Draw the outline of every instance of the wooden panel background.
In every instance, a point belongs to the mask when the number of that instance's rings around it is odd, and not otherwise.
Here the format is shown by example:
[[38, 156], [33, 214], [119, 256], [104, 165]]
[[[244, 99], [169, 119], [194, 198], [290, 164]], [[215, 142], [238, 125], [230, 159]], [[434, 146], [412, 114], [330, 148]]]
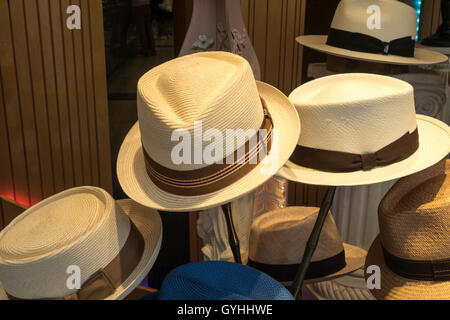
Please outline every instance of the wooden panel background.
[[[33, 204], [55, 193], [74, 186], [87, 185], [100, 186], [112, 193], [111, 168], [104, 46], [102, 0], [41, 0], [37, 1], [17, 0], [0, 0], [0, 152], [4, 155], [0, 159], [0, 193], [27, 205]], [[81, 6], [82, 30], [70, 30], [66, 27], [67, 7], [73, 4]]]
[[286, 94], [288, 94], [301, 83], [302, 66], [301, 59], [303, 50], [295, 41], [296, 37], [304, 33], [304, 17], [306, 0], [241, 0], [242, 14], [251, 40], [260, 63], [261, 68], [262, 80], [277, 87]]

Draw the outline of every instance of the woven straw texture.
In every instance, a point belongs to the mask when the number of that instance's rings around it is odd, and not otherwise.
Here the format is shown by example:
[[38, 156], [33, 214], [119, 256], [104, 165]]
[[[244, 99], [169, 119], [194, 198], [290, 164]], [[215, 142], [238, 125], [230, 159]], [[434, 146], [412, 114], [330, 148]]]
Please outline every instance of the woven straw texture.
[[[191, 148], [192, 162], [195, 152], [195, 146], [200, 146], [201, 154], [209, 143], [203, 143], [202, 132], [194, 132], [194, 121], [201, 121], [203, 133], [211, 129], [216, 130], [226, 137], [226, 130], [241, 130], [236, 136], [239, 148], [247, 142], [246, 130], [251, 129], [255, 132], [260, 129], [264, 116], [262, 105], [255, 80], [251, 68], [246, 60], [230, 53], [223, 52], [214, 54], [208, 53], [200, 53], [193, 55], [181, 57], [159, 66], [146, 73], [138, 82], [138, 114], [140, 131], [144, 148], [154, 160], [165, 167], [180, 171], [193, 170], [208, 166], [205, 162], [198, 164], [174, 164], [171, 158], [171, 152], [180, 141], [170, 141], [174, 130], [186, 130], [192, 138]], [[221, 160], [236, 150], [228, 150], [224, 142]]]
[[407, 159], [400, 162], [366, 171], [345, 172], [343, 173], [325, 172], [299, 166], [289, 161], [280, 171], [280, 175], [290, 180], [309, 184], [322, 185], [349, 186], [372, 184], [397, 179], [423, 170], [442, 160], [450, 151], [450, 127], [437, 119], [421, 115], [415, 115], [413, 87], [404, 81], [385, 76], [365, 74], [339, 74], [318, 79], [301, 86], [292, 92], [289, 98], [296, 107], [302, 122], [302, 129], [299, 140], [299, 145], [324, 150], [346, 152], [357, 154], [367, 154], [375, 152], [397, 140], [408, 132], [412, 133], [418, 127], [420, 148]]
[[[331, 26], [332, 28], [351, 32], [363, 33], [386, 42], [409, 36], [411, 39], [415, 39], [417, 31], [417, 15], [414, 9], [410, 6], [398, 1], [378, 0], [342, 0], [337, 8]], [[440, 63], [449, 60], [445, 55], [429, 50], [421, 49], [416, 49], [414, 57], [405, 57], [393, 55], [366, 53], [343, 49], [327, 45], [327, 36], [301, 36], [296, 39], [301, 44], [319, 51], [339, 56], [360, 60], [393, 64], [420, 65], [426, 65]], [[367, 26], [367, 21], [374, 13], [368, 14], [368, 8], [375, 5], [380, 8], [380, 28], [369, 29]]]
[[[249, 244], [249, 251], [248, 258], [256, 262], [265, 264], [282, 265], [297, 264], [301, 262], [306, 245], [318, 216], [319, 208], [309, 207], [287, 207], [289, 208], [280, 209], [269, 212], [254, 219], [251, 230]], [[363, 249], [343, 243], [338, 230], [331, 214], [328, 214], [319, 238], [319, 242], [311, 260], [312, 262], [326, 259], [336, 255], [345, 249], [346, 262], [346, 266], [337, 272], [329, 275], [323, 278], [309, 280], [307, 282], [333, 278], [353, 271], [361, 267], [364, 263], [366, 253]]]
[[403, 259], [421, 261], [421, 260], [430, 261], [446, 259], [450, 258], [450, 169], [450, 161], [442, 161], [435, 166], [418, 174], [400, 180], [389, 192], [381, 202], [379, 209], [380, 234], [370, 248], [366, 262], [366, 266], [373, 265], [379, 265], [381, 269], [381, 290], [373, 290], [372, 293], [379, 299], [450, 299], [450, 281], [417, 281], [401, 277], [393, 272], [385, 265], [381, 244], [391, 254]]
[[252, 268], [243, 265], [227, 262], [211, 261], [185, 265], [177, 268], [168, 274], [164, 282], [158, 295], [160, 300], [293, 300], [292, 296], [287, 289], [275, 280], [267, 275]]
[[[300, 122], [297, 112], [285, 95], [270, 85], [255, 81], [249, 65], [242, 57], [228, 53], [211, 52], [191, 55], [170, 61], [152, 71], [139, 82], [139, 123], [132, 128], [123, 142], [118, 158], [117, 169], [119, 181], [124, 190], [130, 198], [145, 206], [160, 210], [182, 212], [203, 210], [229, 202], [252, 191], [273, 176], [289, 158], [295, 148], [300, 132]], [[208, 128], [215, 128], [222, 132], [225, 128], [260, 129], [263, 110], [260, 103], [260, 96], [264, 99], [274, 124], [274, 138], [271, 151], [264, 161], [258, 165], [244, 177], [227, 187], [209, 194], [196, 196], [178, 196], [163, 191], [154, 185], [146, 171], [142, 146], [142, 140], [146, 151], [161, 164], [176, 170], [188, 170], [205, 165], [187, 166], [183, 164], [175, 167], [169, 163], [172, 150], [170, 139], [171, 130], [177, 128], [192, 130], [193, 120], [203, 120], [203, 132]], [[193, 145], [197, 142], [192, 139]]]
[[327, 281], [309, 284], [307, 285], [307, 289], [319, 300], [375, 300], [374, 296], [370, 292], [367, 288], [363, 270], [360, 269], [350, 274], [346, 275], [339, 278]]
[[85, 282], [91, 275], [108, 264], [120, 251], [127, 239], [130, 229], [130, 220], [128, 214], [136, 219], [136, 225], [145, 238], [146, 246], [140, 265], [124, 284], [113, 296], [117, 297], [124, 293], [126, 287], [131, 287], [153, 255], [159, 251], [158, 244], [162, 228], [159, 216], [154, 212], [146, 218], [142, 218], [144, 208], [140, 208], [141, 212], [132, 212], [132, 206], [126, 205], [126, 215], [108, 193], [101, 189], [92, 187], [81, 187], [68, 190], [47, 199], [30, 208], [8, 225], [0, 234], [0, 278], [6, 291], [13, 296], [25, 299], [58, 298], [71, 294], [76, 290], [68, 289], [66, 283], [68, 277], [67, 268], [72, 265], [79, 266], [81, 273], [81, 284]]

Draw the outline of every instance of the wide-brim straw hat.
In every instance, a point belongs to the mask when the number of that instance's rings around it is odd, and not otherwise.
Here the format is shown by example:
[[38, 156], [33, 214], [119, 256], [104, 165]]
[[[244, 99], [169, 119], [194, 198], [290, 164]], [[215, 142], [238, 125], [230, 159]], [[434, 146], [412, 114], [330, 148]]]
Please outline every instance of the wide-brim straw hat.
[[[250, 66], [246, 60], [236, 55], [224, 52], [209, 52], [190, 55], [172, 60], [153, 69], [140, 79], [138, 87], [138, 102], [139, 120], [128, 133], [120, 149], [117, 164], [117, 174], [122, 188], [129, 197], [141, 204], [159, 210], [177, 212], [197, 211], [215, 207], [233, 200], [254, 190], [273, 176], [289, 158], [295, 147], [300, 131], [300, 122], [297, 112], [285, 95], [275, 88], [265, 83], [255, 81]], [[245, 130], [248, 122], [259, 128], [262, 117], [261, 99], [264, 101], [273, 123], [273, 131], [278, 133], [278, 139], [272, 140], [272, 149], [260, 163], [244, 176], [220, 189], [209, 193], [188, 196], [171, 193], [162, 189], [149, 177], [144, 157], [144, 152], [153, 153], [156, 162], [173, 170], [195, 170], [203, 167], [185, 166], [174, 166], [169, 159], [170, 130], [179, 126], [172, 118], [174, 114], [164, 115], [170, 109], [180, 117], [188, 118], [187, 130], [191, 130], [193, 118], [203, 119], [211, 122], [208, 126], [224, 131], [226, 127], [239, 128]], [[194, 75], [202, 75], [200, 84]], [[272, 170], [264, 171], [270, 164]], [[223, 88], [218, 92], [216, 85]], [[162, 91], [162, 84], [168, 86]], [[142, 135], [142, 129], [149, 131]]]
[[[289, 97], [296, 107], [302, 122], [302, 129], [297, 149], [293, 155], [278, 174], [289, 180], [314, 185], [347, 186], [365, 185], [389, 181], [410, 175], [423, 170], [435, 164], [447, 156], [450, 151], [450, 127], [437, 119], [422, 115], [416, 115], [414, 103], [414, 91], [412, 86], [405, 82], [391, 77], [369, 74], [350, 73], [323, 77], [307, 83], [294, 90]], [[327, 166], [343, 155], [348, 158], [348, 153], [353, 158], [345, 164], [351, 167], [356, 164], [356, 158], [363, 159], [355, 169], [323, 167], [324, 162]], [[305, 146], [309, 156], [315, 159], [308, 164], [294, 160], [294, 156], [305, 157]], [[379, 151], [388, 149], [387, 152], [392, 161], [379, 163]], [[373, 162], [364, 169], [364, 157]], [[415, 145], [411, 150], [403, 150], [406, 145]], [[400, 139], [405, 139], [408, 132], [408, 141], [399, 143]], [[418, 133], [418, 147], [417, 138], [413, 133]]]
[[[371, 62], [399, 65], [430, 65], [448, 61], [448, 57], [440, 53], [420, 48], [415, 48], [413, 56], [383, 53], [384, 45], [394, 40], [405, 38], [409, 38], [405, 45], [413, 47], [417, 32], [417, 14], [412, 7], [399, 1], [383, 0], [342, 0], [337, 8], [331, 26], [330, 35], [305, 35], [297, 37], [296, 41], [302, 45], [327, 54], [347, 58]], [[360, 47], [363, 40], [356, 34], [373, 37], [375, 41], [368, 47], [372, 50], [380, 45], [381, 52], [374, 53]], [[368, 19], [376, 18], [379, 13], [380, 23], [380, 28], [369, 29], [367, 23], [377, 21]], [[334, 37], [333, 30], [344, 33], [341, 39], [330, 41], [330, 37]]]
[[[375, 240], [369, 250], [365, 264], [366, 268], [373, 265], [380, 268], [380, 288], [371, 290], [372, 294], [379, 300], [450, 300], [450, 275], [449, 271], [450, 259], [450, 162], [446, 160], [418, 174], [399, 180], [388, 193], [380, 204], [379, 212], [380, 234]], [[418, 266], [423, 266], [425, 261], [427, 265], [416, 270]], [[366, 279], [372, 274], [366, 274]]]
[[[160, 249], [162, 238], [162, 223], [159, 215], [156, 211], [142, 206], [129, 199], [116, 201], [104, 190], [93, 187], [78, 187], [60, 193], [42, 201], [24, 212], [9, 224], [0, 234], [0, 276], [4, 289], [10, 299], [78, 300], [85, 299], [118, 300], [123, 299], [141, 283], [155, 262]], [[69, 266], [79, 266], [81, 290], [89, 290], [80, 295], [78, 290], [67, 288], [67, 282], [71, 274]], [[108, 293], [104, 297], [98, 298], [101, 291]], [[115, 260], [114, 269], [110, 267]]]
[[[292, 283], [302, 261], [308, 238], [312, 231], [320, 208], [312, 207], [289, 207], [281, 209], [274, 210], [259, 216], [253, 222], [251, 228], [248, 254], [244, 254], [243, 262], [255, 268], [268, 274], [279, 281], [288, 286]], [[363, 266], [367, 252], [363, 249], [343, 242], [330, 212], [325, 221], [319, 240], [318, 245], [312, 257], [310, 266], [305, 279], [305, 283], [325, 281], [353, 272]]]

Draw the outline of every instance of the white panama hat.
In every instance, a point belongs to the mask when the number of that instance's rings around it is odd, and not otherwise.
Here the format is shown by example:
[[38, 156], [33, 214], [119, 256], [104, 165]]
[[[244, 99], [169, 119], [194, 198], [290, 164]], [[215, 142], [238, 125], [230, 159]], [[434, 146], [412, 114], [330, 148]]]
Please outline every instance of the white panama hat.
[[279, 175], [289, 180], [313, 185], [346, 186], [364, 185], [394, 180], [423, 170], [435, 164], [447, 156], [450, 151], [450, 127], [437, 119], [415, 114], [413, 87], [404, 81], [385, 76], [355, 73], [330, 76], [311, 81], [294, 90], [289, 97], [296, 107], [302, 122], [302, 130], [297, 148], [290, 159], [280, 171]]
[[[250, 64], [243, 58], [234, 54], [223, 52], [207, 52], [189, 55], [172, 60], [151, 70], [140, 79], [138, 85], [138, 123], [130, 130], [121, 147], [117, 163], [118, 178], [123, 189], [128, 196], [140, 204], [159, 210], [178, 212], [198, 211], [218, 206], [231, 201], [254, 190], [274, 175], [289, 158], [295, 148], [300, 131], [300, 121], [295, 108], [285, 95], [275, 88], [265, 83], [255, 81]], [[189, 150], [193, 156], [199, 149], [202, 154], [206, 149], [201, 137], [195, 130], [196, 121], [201, 121], [204, 133], [210, 128], [224, 137], [229, 129], [241, 130], [236, 147], [230, 152], [223, 143], [223, 157], [236, 154], [235, 150], [243, 147], [251, 139], [244, 134], [248, 129], [257, 132], [267, 124], [272, 124], [273, 139], [260, 149], [269, 149], [263, 161], [253, 166], [235, 164], [222, 166], [218, 168], [204, 162], [196, 164], [187, 163], [175, 164], [172, 158], [172, 151], [179, 142], [171, 139], [175, 130], [183, 130], [194, 138]], [[271, 166], [272, 170], [264, 171], [267, 166]], [[197, 192], [197, 185], [204, 189]]]
[[[60, 193], [42, 201], [24, 212], [10, 223], [0, 234], [0, 280], [9, 299], [80, 300], [117, 300], [122, 299], [138, 286], [154, 264], [160, 249], [162, 237], [162, 224], [159, 214], [155, 211], [144, 207], [128, 199], [116, 201], [104, 190], [93, 187], [78, 187]], [[80, 275], [79, 290], [68, 284], [77, 267]]]
[[[448, 57], [440, 53], [420, 48], [414, 48], [417, 31], [417, 13], [412, 7], [402, 2], [391, 0], [342, 0], [337, 7], [331, 26], [329, 35], [307, 35], [297, 37], [296, 41], [305, 46], [321, 52], [341, 57], [366, 61], [402, 65], [430, 65], [448, 61]], [[375, 25], [379, 17], [379, 26]]]

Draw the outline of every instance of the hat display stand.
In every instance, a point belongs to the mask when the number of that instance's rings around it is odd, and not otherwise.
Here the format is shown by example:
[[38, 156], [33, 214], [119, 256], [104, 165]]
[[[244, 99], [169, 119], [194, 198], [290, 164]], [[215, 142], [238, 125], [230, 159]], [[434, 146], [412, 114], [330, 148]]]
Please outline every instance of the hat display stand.
[[[248, 35], [242, 16], [240, 0], [194, 0], [192, 18], [181, 50], [179, 56], [182, 56], [203, 51], [228, 51], [239, 55], [245, 58], [249, 63], [253, 71], [256, 80], [260, 80], [261, 74], [259, 63], [255, 52]], [[200, 219], [199, 224], [204, 220], [216, 219], [221, 219], [220, 210], [221, 208], [225, 221], [228, 237], [228, 242], [236, 262], [241, 262], [240, 249], [240, 245], [233, 219], [231, 202], [219, 208], [212, 209], [217, 213], [210, 216], [211, 210], [208, 211], [209, 219]], [[210, 254], [207, 258], [211, 259], [222, 257], [223, 254]], [[253, 212], [242, 208], [243, 214], [253, 214]], [[214, 220], [213, 224], [219, 228], [222, 224]], [[207, 243], [209, 237], [204, 236], [203, 239]], [[237, 204], [239, 200], [235, 200], [233, 204]], [[206, 229], [199, 225], [198, 229]], [[209, 251], [218, 251], [218, 248]], [[253, 203], [253, 198], [248, 202]], [[215, 246], [212, 242], [209, 246]], [[206, 214], [202, 212], [198, 215]], [[220, 237], [220, 235], [215, 235], [215, 237]], [[250, 229], [250, 223], [247, 228]], [[204, 234], [205, 232], [198, 233]]]
[[328, 189], [319, 211], [317, 219], [310, 236], [306, 245], [304, 254], [297, 273], [295, 279], [291, 288], [291, 292], [296, 300], [302, 300], [302, 289], [306, 274], [306, 273], [311, 262], [311, 259], [318, 244], [319, 238], [325, 221], [332, 204], [336, 192], [336, 188], [337, 187], [333, 186]]

